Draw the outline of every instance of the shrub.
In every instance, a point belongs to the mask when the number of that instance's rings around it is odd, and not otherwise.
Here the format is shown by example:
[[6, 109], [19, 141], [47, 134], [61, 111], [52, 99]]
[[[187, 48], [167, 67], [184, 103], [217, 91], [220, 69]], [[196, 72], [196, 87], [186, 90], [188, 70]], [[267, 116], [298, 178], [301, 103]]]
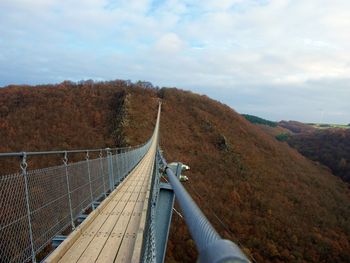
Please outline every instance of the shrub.
[[287, 141], [289, 137], [289, 134], [285, 133], [282, 133], [275, 136], [275, 138], [279, 141]]

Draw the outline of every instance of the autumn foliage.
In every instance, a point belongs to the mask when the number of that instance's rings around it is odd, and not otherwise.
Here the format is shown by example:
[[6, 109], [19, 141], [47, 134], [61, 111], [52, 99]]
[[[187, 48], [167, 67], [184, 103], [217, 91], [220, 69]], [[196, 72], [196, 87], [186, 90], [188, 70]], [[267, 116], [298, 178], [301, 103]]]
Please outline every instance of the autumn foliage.
[[350, 129], [325, 129], [323, 130], [317, 130], [311, 133], [303, 133], [292, 136], [288, 139], [288, 143], [308, 158], [321, 163], [329, 167], [333, 173], [341, 178], [345, 181], [350, 183]]
[[[185, 186], [221, 235], [238, 243], [250, 257], [258, 262], [348, 262], [350, 258], [350, 196], [346, 185], [324, 168], [313, 163], [291, 148], [285, 143], [281, 143], [252, 124], [228, 107], [207, 97], [175, 89], [148, 90], [140, 88], [130, 89], [129, 123], [133, 128], [126, 133], [131, 141], [147, 138], [153, 127], [153, 122], [144, 120], [141, 129], [136, 128], [143, 116], [155, 116], [157, 97], [161, 98], [163, 102], [161, 121], [161, 145], [168, 161], [181, 161], [192, 168], [188, 175], [190, 179]], [[188, 233], [185, 222], [174, 213], [167, 253], [167, 262], [194, 262], [196, 257], [195, 245]], [[223, 221], [228, 230], [218, 221], [217, 216]]]
[[[121, 146], [126, 143], [118, 136], [121, 124], [120, 117], [120, 109], [124, 102], [125, 92], [125, 82], [117, 81], [105, 83], [95, 83], [88, 81], [77, 84], [66, 82], [56, 85], [45, 85], [33, 87], [27, 86], [11, 86], [0, 89], [0, 152], [44, 151], [51, 150], [88, 149]], [[0, 170], [2, 174], [19, 170], [18, 160], [6, 160], [2, 159], [0, 163]], [[33, 158], [28, 159], [35, 164], [29, 165], [30, 170], [47, 164], [47, 158]], [[49, 159], [52, 163], [62, 164], [62, 156], [58, 156]], [[85, 158], [82, 156], [71, 156], [72, 161], [77, 158]]]
[[[10, 87], [0, 90], [0, 143], [1, 151], [10, 151], [75, 148], [96, 148], [121, 144], [135, 145], [146, 141], [153, 131], [159, 98], [163, 102], [160, 131], [161, 138], [160, 142], [168, 161], [180, 161], [190, 166], [189, 179], [185, 186], [221, 235], [238, 243], [251, 259], [260, 262], [350, 262], [350, 195], [346, 184], [323, 167], [312, 162], [284, 143], [279, 142], [250, 123], [229, 107], [207, 97], [176, 89], [160, 89], [122, 82], [90, 83], [81, 84], [65, 83], [53, 86], [29, 87]], [[195, 244], [188, 233], [185, 222], [174, 213], [166, 260], [168, 262], [195, 262], [196, 252]]]

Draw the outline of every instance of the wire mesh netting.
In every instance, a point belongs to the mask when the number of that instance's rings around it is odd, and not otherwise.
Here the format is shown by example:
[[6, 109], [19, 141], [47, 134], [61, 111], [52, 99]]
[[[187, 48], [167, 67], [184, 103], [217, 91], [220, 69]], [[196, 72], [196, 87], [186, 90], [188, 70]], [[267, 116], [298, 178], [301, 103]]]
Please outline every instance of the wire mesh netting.
[[151, 197], [148, 204], [149, 208], [148, 210], [149, 212], [148, 217], [147, 224], [145, 228], [146, 229], [145, 238], [145, 244], [141, 261], [145, 263], [156, 262], [156, 242], [155, 231], [156, 231], [155, 227], [156, 221], [155, 223], [156, 217], [156, 204], [158, 199], [160, 178], [161, 175], [159, 171], [159, 164], [156, 157], [155, 164], [153, 174], [153, 184], [151, 192]]
[[151, 140], [143, 146], [136, 148], [128, 148], [121, 150], [115, 154], [110, 153], [105, 157], [90, 159], [74, 163], [64, 163], [63, 165], [46, 168], [7, 175], [0, 175], [0, 262], [27, 262], [34, 261], [37, 254], [49, 244], [54, 237], [75, 226], [77, 218], [96, 201], [102, 200], [108, 191], [112, 191], [117, 184], [133, 169], [146, 153], [150, 145]]
[[24, 177], [19, 174], [14, 174], [0, 177], [0, 205], [1, 209], [0, 214], [0, 261], [5, 262], [20, 262], [27, 261], [31, 256], [30, 241], [29, 237], [28, 220], [26, 206]]

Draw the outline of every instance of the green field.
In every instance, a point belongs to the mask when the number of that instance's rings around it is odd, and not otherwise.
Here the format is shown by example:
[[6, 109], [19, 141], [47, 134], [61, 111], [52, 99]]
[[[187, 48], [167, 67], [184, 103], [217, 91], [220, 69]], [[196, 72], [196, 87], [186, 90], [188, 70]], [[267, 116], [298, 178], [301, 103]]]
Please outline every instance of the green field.
[[320, 129], [338, 128], [346, 129], [350, 129], [350, 125], [342, 124], [325, 124], [313, 123], [309, 123], [307, 124], [315, 128]]

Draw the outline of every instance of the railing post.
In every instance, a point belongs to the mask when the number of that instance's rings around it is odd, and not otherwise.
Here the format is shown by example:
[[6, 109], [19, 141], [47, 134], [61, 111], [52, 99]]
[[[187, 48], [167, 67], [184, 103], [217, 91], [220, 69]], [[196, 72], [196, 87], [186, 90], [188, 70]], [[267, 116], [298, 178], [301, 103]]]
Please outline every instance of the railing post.
[[134, 168], [137, 163], [137, 149], [134, 149], [133, 158], [133, 166]]
[[91, 202], [92, 210], [94, 210], [93, 200], [94, 202], [93, 195], [92, 187], [91, 176], [90, 168], [89, 157], [89, 152], [87, 149], [86, 153], [86, 157], [88, 172], [88, 177], [89, 181], [90, 191]]
[[71, 221], [72, 230], [76, 229], [75, 228], [74, 218], [72, 208], [71, 194], [70, 187], [69, 179], [68, 164], [68, 156], [66, 151], [64, 154], [63, 162], [65, 167], [65, 171], [67, 187], [68, 194], [69, 208], [70, 213]]
[[112, 154], [109, 147], [108, 149], [107, 147], [106, 152], [107, 150], [108, 162], [108, 168], [109, 181], [110, 191], [112, 192], [114, 188], [113, 175], [113, 165]]
[[100, 166], [101, 174], [103, 182], [104, 195], [106, 198], [106, 188], [104, 175], [103, 162], [102, 158], [103, 156], [102, 150], [100, 150], [99, 156], [100, 162]]
[[127, 162], [126, 157], [126, 149], [124, 149], [123, 158], [124, 159], [123, 166], [124, 166], [123, 170], [124, 170], [123, 174], [123, 178], [125, 178], [127, 174], [127, 170], [126, 167], [127, 165], [126, 160]]
[[127, 147], [125, 150], [125, 155], [126, 167], [125, 178], [127, 176], [129, 167], [128, 160], [129, 159], [128, 156], [129, 153]]
[[125, 171], [124, 169], [125, 165], [124, 161], [125, 162], [124, 158], [123, 149], [120, 149], [121, 163], [121, 177], [123, 180]]
[[120, 161], [120, 166], [119, 164], [120, 170], [119, 168], [120, 176], [120, 180], [122, 180], [123, 176], [123, 160], [122, 149], [119, 149], [119, 152], [118, 157]]
[[115, 161], [116, 165], [116, 177], [118, 181], [119, 184], [120, 182], [120, 172], [119, 165], [120, 167], [119, 162], [118, 149], [116, 149], [115, 153], [116, 163]]
[[130, 145], [127, 153], [127, 164], [128, 166], [127, 171], [127, 175], [131, 170], [132, 165], [131, 162], [131, 148]]
[[29, 228], [29, 233], [31, 249], [31, 256], [32, 260], [34, 263], [36, 262], [36, 258], [35, 253], [33, 235], [32, 228], [31, 213], [30, 209], [29, 192], [28, 177], [27, 170], [27, 166], [28, 166], [26, 161], [27, 156], [25, 152], [23, 152], [22, 159], [20, 167], [21, 167], [23, 178], [24, 176], [25, 190], [25, 196], [26, 202], [27, 216]]

